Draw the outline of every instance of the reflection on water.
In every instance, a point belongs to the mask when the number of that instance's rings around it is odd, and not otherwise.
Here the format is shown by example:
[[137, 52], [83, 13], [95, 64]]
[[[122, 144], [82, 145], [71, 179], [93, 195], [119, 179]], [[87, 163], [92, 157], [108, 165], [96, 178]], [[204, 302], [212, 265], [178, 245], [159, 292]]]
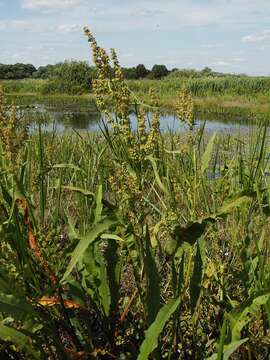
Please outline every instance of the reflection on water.
[[[42, 124], [43, 129], [47, 131], [55, 131], [59, 132], [70, 131], [74, 129], [78, 131], [100, 131], [100, 127], [102, 123], [102, 117], [98, 112], [91, 110], [87, 110], [81, 111], [77, 109], [72, 110], [70, 109], [60, 111], [54, 108], [47, 108], [43, 106], [36, 106], [35, 109], [28, 109], [23, 111], [24, 117], [29, 124], [32, 131], [36, 129], [38, 123]], [[231, 119], [227, 121], [221, 119], [219, 120], [212, 120], [206, 121], [205, 128], [206, 132], [224, 132], [226, 133], [238, 131], [243, 132], [247, 131], [250, 126], [250, 121], [244, 122]], [[162, 132], [182, 132], [186, 130], [186, 126], [173, 115], [169, 114], [163, 114], [161, 118], [160, 128]], [[135, 114], [131, 112], [130, 114], [131, 126], [133, 130], [136, 130], [136, 118]], [[196, 119], [196, 127], [202, 126], [206, 119]], [[151, 113], [148, 113], [147, 118], [149, 124], [151, 121]]]

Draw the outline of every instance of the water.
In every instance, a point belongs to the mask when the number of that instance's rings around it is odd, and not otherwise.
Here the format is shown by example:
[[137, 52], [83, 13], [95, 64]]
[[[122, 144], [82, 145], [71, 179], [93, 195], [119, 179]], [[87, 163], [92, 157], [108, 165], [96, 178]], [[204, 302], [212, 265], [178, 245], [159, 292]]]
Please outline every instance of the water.
[[[102, 118], [100, 114], [92, 108], [82, 110], [81, 112], [79, 108], [68, 108], [65, 110], [59, 110], [55, 108], [42, 105], [37, 105], [33, 108], [29, 109], [20, 110], [29, 124], [32, 131], [36, 130], [39, 122], [42, 124], [42, 128], [46, 131], [55, 131], [59, 133], [64, 132], [70, 132], [74, 130], [79, 131], [100, 131], [100, 127], [102, 124]], [[236, 119], [230, 119], [226, 121], [222, 119], [211, 120], [198, 118], [196, 121], [196, 126], [197, 128], [203, 125], [204, 121], [206, 120], [205, 131], [211, 133], [216, 132], [218, 133], [247, 132], [250, 127], [250, 124]], [[163, 114], [161, 117], [160, 128], [162, 132], [182, 132], [186, 130], [186, 126], [172, 115], [170, 114]], [[131, 112], [130, 114], [131, 126], [134, 131], [137, 127], [136, 120], [136, 116]], [[147, 122], [151, 122], [151, 112], [147, 116]]]

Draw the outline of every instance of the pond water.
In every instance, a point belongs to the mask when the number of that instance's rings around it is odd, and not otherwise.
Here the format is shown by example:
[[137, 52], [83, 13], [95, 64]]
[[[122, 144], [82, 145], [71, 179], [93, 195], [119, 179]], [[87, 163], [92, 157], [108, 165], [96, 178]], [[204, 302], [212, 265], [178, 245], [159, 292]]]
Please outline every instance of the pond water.
[[[33, 131], [37, 128], [39, 123], [42, 124], [42, 128], [46, 131], [66, 132], [70, 132], [74, 130], [79, 131], [100, 131], [100, 127], [102, 123], [102, 119], [101, 114], [92, 109], [84, 109], [82, 112], [79, 108], [69, 109], [71, 108], [59, 110], [55, 108], [42, 105], [37, 105], [32, 108], [22, 109], [19, 110], [29, 124], [31, 130]], [[228, 133], [235, 132], [247, 132], [251, 125], [249, 121], [245, 121], [231, 118], [227, 120], [223, 119], [218, 119], [196, 118], [196, 127], [201, 127], [206, 120], [205, 129], [206, 132]], [[160, 128], [162, 132], [182, 132], [186, 130], [186, 126], [181, 122], [172, 114], [163, 114], [161, 117]], [[130, 114], [131, 126], [134, 131], [136, 128], [136, 115], [131, 111]], [[149, 123], [151, 120], [151, 113], [148, 113], [147, 118]]]

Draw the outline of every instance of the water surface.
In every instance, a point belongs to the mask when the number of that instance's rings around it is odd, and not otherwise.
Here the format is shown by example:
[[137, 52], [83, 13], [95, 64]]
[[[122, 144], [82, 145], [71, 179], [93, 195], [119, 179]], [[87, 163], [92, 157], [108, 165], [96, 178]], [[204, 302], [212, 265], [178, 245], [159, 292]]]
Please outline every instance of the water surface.
[[[46, 131], [55, 131], [59, 133], [64, 132], [70, 132], [74, 130], [79, 131], [100, 131], [103, 119], [100, 113], [92, 108], [81, 110], [78, 108], [59, 109], [42, 105], [36, 105], [31, 108], [20, 110], [33, 131], [37, 128], [39, 123], [42, 124], [42, 128]], [[250, 120], [245, 121], [231, 118], [227, 120], [223, 118], [219, 119], [196, 118], [196, 128], [201, 127], [205, 123], [205, 131], [210, 133], [212, 132], [223, 133], [242, 132], [240, 133], [247, 132], [252, 125]], [[172, 114], [161, 114], [160, 128], [162, 132], [182, 132], [186, 130], [186, 126], [181, 122]], [[131, 125], [133, 130], [136, 130], [137, 124], [135, 115], [131, 110], [130, 115]], [[151, 113], [148, 113], [146, 122], [151, 123]]]

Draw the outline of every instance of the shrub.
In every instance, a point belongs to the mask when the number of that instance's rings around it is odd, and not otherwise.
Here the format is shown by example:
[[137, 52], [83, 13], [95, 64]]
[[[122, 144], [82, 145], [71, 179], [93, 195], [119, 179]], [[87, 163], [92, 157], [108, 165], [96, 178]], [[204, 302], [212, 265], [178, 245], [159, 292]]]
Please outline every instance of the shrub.
[[91, 91], [92, 78], [95, 72], [94, 68], [89, 66], [87, 62], [77, 61], [66, 61], [63, 63], [58, 65], [58, 67], [54, 69], [53, 76], [48, 83], [46, 83], [42, 90], [43, 93], [57, 93], [80, 94]]

